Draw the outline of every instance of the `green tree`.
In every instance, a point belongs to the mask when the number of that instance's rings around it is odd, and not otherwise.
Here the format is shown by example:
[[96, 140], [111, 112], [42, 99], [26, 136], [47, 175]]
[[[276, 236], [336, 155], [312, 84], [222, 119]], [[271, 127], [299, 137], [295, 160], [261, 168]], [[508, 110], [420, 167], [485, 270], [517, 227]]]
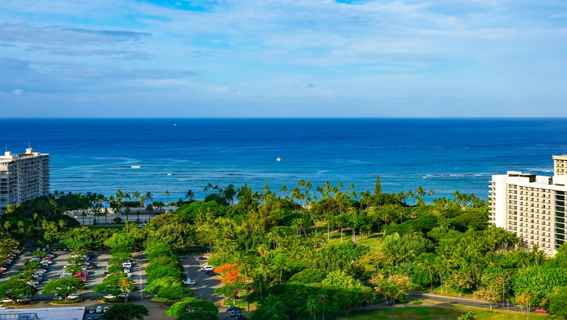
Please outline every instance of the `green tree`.
[[26, 296], [30, 297], [38, 291], [32, 286], [22, 281], [16, 280], [9, 280], [0, 284], [0, 297], [7, 298], [15, 300], [20, 299]]
[[181, 316], [187, 313], [198, 312], [209, 313], [215, 315], [218, 313], [218, 309], [213, 303], [193, 297], [189, 297], [191, 298], [186, 298], [172, 305], [165, 313], [165, 315], [170, 316]]
[[555, 289], [554, 293], [550, 295], [549, 304], [549, 309], [551, 313], [555, 314], [560, 316], [567, 317], [567, 287], [560, 287]]
[[382, 194], [382, 189], [380, 179], [378, 175], [376, 177], [376, 181], [374, 195], [378, 195]]
[[85, 284], [80, 280], [73, 277], [68, 277], [70, 278], [53, 279], [48, 282], [43, 289], [42, 294], [51, 294], [56, 293], [60, 296], [65, 296], [65, 298], [72, 293], [74, 293], [80, 290], [85, 290], [86, 288]]
[[102, 315], [102, 320], [143, 320], [145, 316], [149, 316], [149, 312], [146, 307], [141, 305], [135, 304], [116, 304], [110, 307], [108, 311]]

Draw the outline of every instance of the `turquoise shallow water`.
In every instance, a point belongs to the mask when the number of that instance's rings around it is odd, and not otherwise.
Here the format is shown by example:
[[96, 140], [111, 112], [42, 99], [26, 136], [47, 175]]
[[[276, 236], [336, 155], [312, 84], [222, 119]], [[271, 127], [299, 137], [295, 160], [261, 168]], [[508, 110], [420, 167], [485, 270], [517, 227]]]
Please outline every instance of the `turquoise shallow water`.
[[[437, 196], [450, 195], [455, 189], [487, 198], [489, 176], [515, 170], [552, 175], [552, 154], [567, 154], [567, 119], [337, 119], [49, 119], [1, 119], [0, 124], [0, 143], [8, 143], [8, 150], [22, 153], [30, 141], [34, 149], [51, 154], [51, 190], [113, 194], [118, 187], [126, 192], [151, 191], [160, 200], [177, 200], [188, 189], [194, 190], [198, 197], [204, 196], [203, 187], [210, 182], [222, 186], [232, 183], [238, 186], [246, 183], [259, 190], [264, 183], [277, 190], [284, 184], [294, 185], [302, 178], [316, 185], [328, 180], [333, 183], [355, 184], [358, 190], [373, 189], [376, 174], [380, 174], [384, 192], [405, 191], [419, 186], [437, 191]], [[166, 190], [172, 194], [168, 197], [162, 195]]]

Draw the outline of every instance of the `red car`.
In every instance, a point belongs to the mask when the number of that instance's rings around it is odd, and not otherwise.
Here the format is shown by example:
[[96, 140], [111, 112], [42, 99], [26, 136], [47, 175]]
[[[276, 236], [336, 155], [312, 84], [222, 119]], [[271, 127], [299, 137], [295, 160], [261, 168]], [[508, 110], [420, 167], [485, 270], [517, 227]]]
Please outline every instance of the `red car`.
[[542, 309], [536, 308], [534, 311], [534, 312], [539, 313], [549, 313], [549, 311]]

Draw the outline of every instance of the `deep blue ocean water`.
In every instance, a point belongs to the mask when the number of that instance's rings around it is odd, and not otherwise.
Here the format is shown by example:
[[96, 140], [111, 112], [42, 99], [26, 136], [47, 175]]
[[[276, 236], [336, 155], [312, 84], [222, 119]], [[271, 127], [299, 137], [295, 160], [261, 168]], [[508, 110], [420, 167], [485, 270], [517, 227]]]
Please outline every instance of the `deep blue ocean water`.
[[[434, 189], [438, 196], [449, 196], [457, 189], [487, 199], [490, 176], [512, 170], [527, 171], [551, 176], [553, 167], [552, 154], [567, 154], [567, 119], [197, 119], [0, 119], [0, 142], [13, 152], [24, 152], [29, 140], [35, 150], [51, 154], [51, 190], [112, 194], [119, 188], [126, 192], [151, 191], [157, 200], [176, 200], [190, 188], [200, 197], [204, 196], [203, 187], [210, 182], [222, 187], [230, 183], [240, 186], [245, 183], [258, 190], [265, 184], [278, 191], [283, 184], [293, 186], [302, 178], [316, 185], [328, 180], [333, 183], [355, 184], [357, 190], [373, 190], [376, 175], [380, 175], [384, 192], [406, 191], [421, 186], [427, 190]], [[168, 197], [162, 195], [166, 190], [172, 194]]]

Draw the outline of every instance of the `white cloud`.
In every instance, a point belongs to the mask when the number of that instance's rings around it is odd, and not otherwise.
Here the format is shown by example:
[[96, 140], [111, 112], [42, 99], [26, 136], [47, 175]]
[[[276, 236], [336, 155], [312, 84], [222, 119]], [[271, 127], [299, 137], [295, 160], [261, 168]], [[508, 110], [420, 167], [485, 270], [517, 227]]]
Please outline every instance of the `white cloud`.
[[17, 96], [20, 95], [21, 95], [25, 92], [21, 89], [16, 89], [12, 91], [12, 94]]

